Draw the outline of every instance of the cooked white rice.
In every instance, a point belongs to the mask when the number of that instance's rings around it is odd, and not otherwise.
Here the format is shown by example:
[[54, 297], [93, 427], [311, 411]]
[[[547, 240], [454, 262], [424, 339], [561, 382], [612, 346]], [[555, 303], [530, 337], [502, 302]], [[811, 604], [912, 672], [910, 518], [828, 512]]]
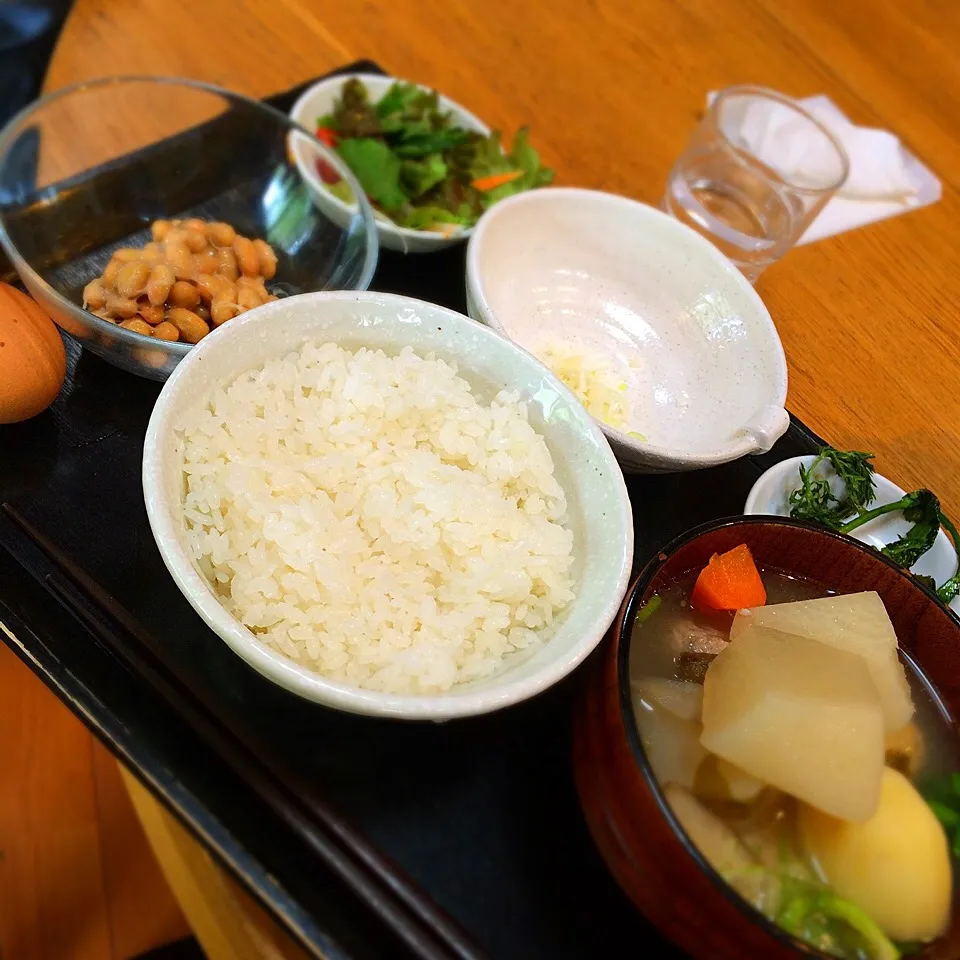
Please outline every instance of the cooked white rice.
[[572, 532], [563, 526], [567, 503], [544, 440], [528, 422], [526, 406], [513, 394], [501, 393], [489, 405], [481, 403], [452, 364], [405, 349], [396, 358], [364, 348], [352, 353], [331, 343], [316, 343], [216, 387], [209, 402], [184, 424], [184, 522], [195, 558], [228, 609], [266, 645], [331, 679], [369, 689], [402, 693], [433, 693], [493, 673], [510, 654], [547, 640], [556, 613], [572, 600]]

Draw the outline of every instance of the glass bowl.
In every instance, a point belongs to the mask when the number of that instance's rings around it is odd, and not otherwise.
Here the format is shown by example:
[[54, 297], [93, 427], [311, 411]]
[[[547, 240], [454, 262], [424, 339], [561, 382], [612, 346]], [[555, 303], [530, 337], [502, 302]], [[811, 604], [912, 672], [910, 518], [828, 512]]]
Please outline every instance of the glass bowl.
[[[0, 131], [0, 243], [30, 293], [66, 332], [111, 364], [150, 379], [165, 380], [193, 344], [170, 342], [125, 329], [82, 308], [84, 286], [102, 273], [118, 248], [141, 248], [151, 239], [150, 224], [157, 219], [198, 219], [229, 222], [244, 237], [266, 239], [277, 255], [276, 275], [267, 284], [268, 292], [279, 297], [328, 289], [365, 290], [377, 266], [378, 242], [372, 209], [354, 177], [337, 154], [283, 114], [262, 103], [213, 86], [184, 79], [136, 76], [107, 78], [65, 87], [25, 108]], [[356, 197], [350, 215], [335, 221], [314, 204], [309, 189], [293, 161], [293, 149], [304, 138], [346, 182]]]

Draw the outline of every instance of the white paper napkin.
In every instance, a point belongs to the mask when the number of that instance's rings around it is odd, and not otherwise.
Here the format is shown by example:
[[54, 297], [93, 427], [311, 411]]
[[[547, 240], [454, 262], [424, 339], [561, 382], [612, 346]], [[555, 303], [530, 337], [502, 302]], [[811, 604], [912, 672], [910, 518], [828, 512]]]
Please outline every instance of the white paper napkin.
[[[847, 153], [850, 163], [850, 172], [844, 184], [800, 239], [800, 245], [934, 203], [941, 198], [941, 184], [937, 177], [902, 145], [897, 137], [887, 131], [855, 126], [827, 96], [819, 95], [798, 101], [837, 137]], [[833, 168], [830, 154], [825, 149], [821, 156], [803, 133], [804, 125], [790, 109], [772, 102], [754, 102], [742, 113], [738, 138], [744, 147], [769, 162], [774, 157], [776, 169], [792, 177], [803, 177], [814, 183], [829, 179]]]

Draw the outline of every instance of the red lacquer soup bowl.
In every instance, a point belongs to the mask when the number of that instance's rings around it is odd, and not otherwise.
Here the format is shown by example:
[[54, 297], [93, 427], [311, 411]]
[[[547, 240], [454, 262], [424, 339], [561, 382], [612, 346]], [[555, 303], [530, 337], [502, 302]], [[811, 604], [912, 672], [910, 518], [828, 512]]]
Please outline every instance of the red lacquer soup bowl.
[[[920, 584], [873, 549], [853, 539], [782, 518], [744, 517], [718, 521], [698, 528], [670, 543], [645, 567], [630, 590], [604, 646], [593, 663], [580, 700], [575, 724], [574, 761], [578, 792], [591, 833], [612, 874], [634, 903], [665, 935], [695, 957], [712, 960], [766, 960], [826, 956], [787, 935], [741, 899], [706, 862], [682, 830], [668, 806], [644, 754], [634, 722], [628, 675], [629, 644], [637, 612], [653, 594], [705, 565], [712, 555], [746, 542], [759, 566], [813, 581], [841, 594], [874, 589], [881, 596], [903, 649], [930, 682], [953, 717], [960, 715], [960, 621]], [[910, 956], [929, 960], [956, 960], [960, 955], [960, 907], [955, 874], [953, 918], [946, 935]]]

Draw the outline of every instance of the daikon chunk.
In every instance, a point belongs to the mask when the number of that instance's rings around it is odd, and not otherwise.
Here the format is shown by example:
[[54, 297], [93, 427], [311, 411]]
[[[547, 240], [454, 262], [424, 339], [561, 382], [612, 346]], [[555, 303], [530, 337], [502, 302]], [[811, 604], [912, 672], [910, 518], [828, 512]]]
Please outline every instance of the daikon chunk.
[[879, 594], [873, 591], [758, 607], [738, 612], [731, 631], [731, 642], [749, 625], [757, 625], [808, 638], [859, 655], [867, 665], [880, 696], [886, 733], [900, 731], [910, 721], [914, 709], [904, 669], [898, 658], [898, 640]]
[[642, 745], [653, 772], [660, 784], [675, 783], [692, 789], [697, 769], [707, 754], [700, 742], [701, 727], [699, 722], [682, 719], [663, 707], [647, 700], [635, 692], [633, 696], [633, 703]]
[[834, 816], [851, 821], [865, 821], [877, 811], [884, 760], [884, 730], [879, 696], [863, 657], [805, 637], [753, 625], [743, 629], [707, 670], [704, 688], [702, 746], [747, 773]]
[[654, 677], [645, 677], [631, 682], [632, 689], [639, 694], [647, 702], [662, 707], [680, 719], [699, 722], [701, 714], [703, 691], [702, 685], [692, 682]]

